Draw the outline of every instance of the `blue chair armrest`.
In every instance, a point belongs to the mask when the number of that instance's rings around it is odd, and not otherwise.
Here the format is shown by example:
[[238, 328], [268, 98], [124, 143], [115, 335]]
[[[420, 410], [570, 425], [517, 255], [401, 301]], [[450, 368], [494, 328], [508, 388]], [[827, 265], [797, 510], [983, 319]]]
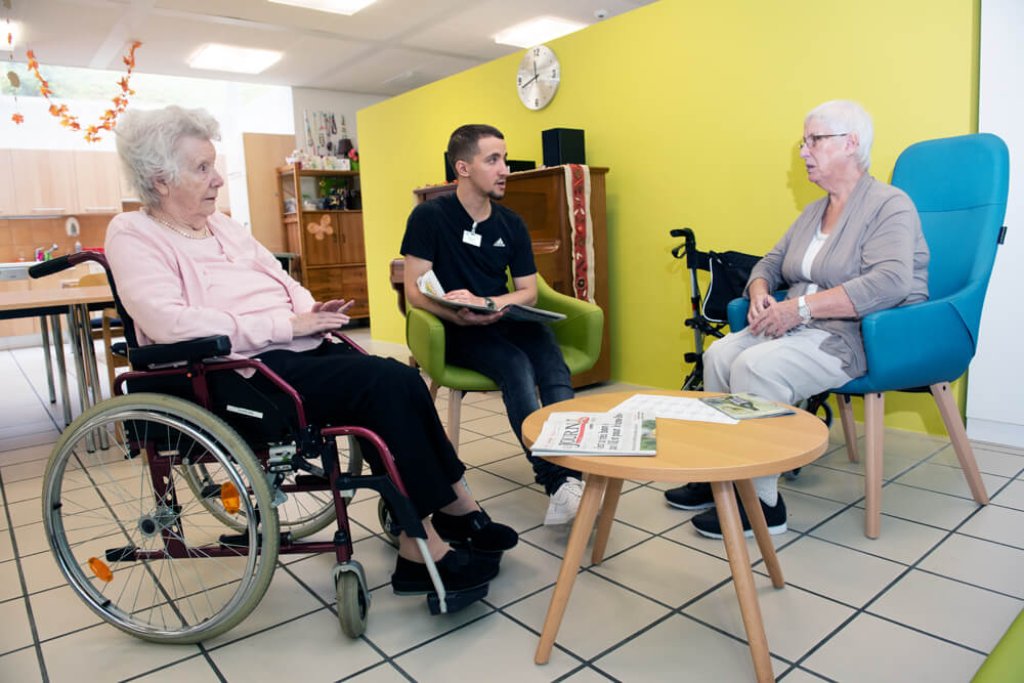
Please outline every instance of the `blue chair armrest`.
[[[954, 380], [965, 372], [975, 352], [975, 342], [956, 305], [956, 296], [876, 312], [863, 317], [862, 326], [870, 383], [882, 390], [892, 390], [926, 386], [939, 382]], [[926, 343], [907, 345], [909, 339], [929, 340]]]

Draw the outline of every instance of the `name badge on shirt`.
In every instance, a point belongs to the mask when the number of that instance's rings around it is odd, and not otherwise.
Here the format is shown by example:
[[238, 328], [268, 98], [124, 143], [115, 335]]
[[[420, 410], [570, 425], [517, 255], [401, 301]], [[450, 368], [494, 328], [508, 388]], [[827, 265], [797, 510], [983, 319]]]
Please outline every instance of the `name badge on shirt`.
[[470, 230], [464, 230], [463, 235], [463, 242], [478, 248], [481, 246], [482, 236], [475, 231], [478, 224], [475, 220]]

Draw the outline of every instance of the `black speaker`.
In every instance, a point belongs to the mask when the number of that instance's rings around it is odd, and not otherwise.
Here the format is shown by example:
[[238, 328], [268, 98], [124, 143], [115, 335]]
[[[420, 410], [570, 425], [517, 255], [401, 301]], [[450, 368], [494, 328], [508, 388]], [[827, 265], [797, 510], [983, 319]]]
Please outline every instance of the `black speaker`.
[[556, 128], [542, 131], [543, 163], [548, 167], [571, 163], [580, 164], [586, 164], [585, 156], [584, 131], [580, 129]]

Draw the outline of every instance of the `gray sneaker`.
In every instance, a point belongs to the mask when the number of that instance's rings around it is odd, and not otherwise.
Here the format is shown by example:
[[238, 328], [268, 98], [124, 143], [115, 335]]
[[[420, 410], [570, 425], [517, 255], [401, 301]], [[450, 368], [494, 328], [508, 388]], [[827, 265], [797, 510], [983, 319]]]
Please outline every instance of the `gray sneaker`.
[[583, 482], [575, 477], [569, 477], [550, 497], [549, 504], [544, 521], [544, 525], [561, 525], [569, 523], [575, 518], [583, 492]]

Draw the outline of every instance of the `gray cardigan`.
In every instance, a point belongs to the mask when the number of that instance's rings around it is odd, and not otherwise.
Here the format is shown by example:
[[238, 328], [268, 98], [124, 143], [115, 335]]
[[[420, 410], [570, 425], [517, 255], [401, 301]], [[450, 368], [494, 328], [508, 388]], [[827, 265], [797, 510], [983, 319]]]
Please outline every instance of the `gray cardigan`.
[[[813, 319], [807, 326], [829, 332], [830, 336], [821, 345], [822, 350], [841, 359], [845, 370], [853, 379], [867, 373], [866, 361], [859, 319], [871, 312], [928, 299], [927, 276], [929, 253], [920, 225], [920, 220], [912, 201], [904, 192], [865, 174], [857, 183], [835, 228], [811, 265], [811, 281], [823, 290], [842, 285], [857, 311], [856, 319]], [[827, 196], [807, 206], [774, 248], [752, 269], [748, 284], [758, 278], [766, 279], [770, 292], [788, 286], [788, 299], [805, 294], [809, 284], [801, 274], [801, 263], [811, 240], [821, 223], [828, 201]]]

